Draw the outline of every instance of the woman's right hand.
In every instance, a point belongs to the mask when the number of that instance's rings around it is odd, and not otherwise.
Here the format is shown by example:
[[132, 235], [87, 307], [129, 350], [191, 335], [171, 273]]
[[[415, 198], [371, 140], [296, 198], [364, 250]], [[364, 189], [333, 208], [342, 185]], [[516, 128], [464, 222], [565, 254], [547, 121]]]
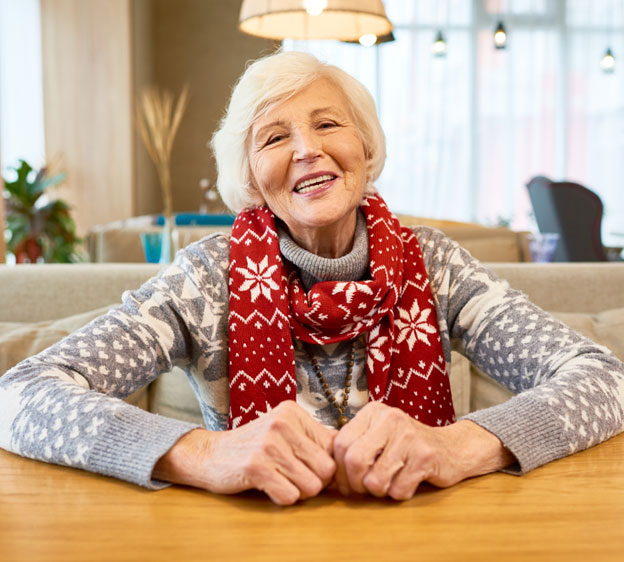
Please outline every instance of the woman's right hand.
[[333, 441], [338, 432], [319, 423], [293, 401], [285, 401], [263, 416], [237, 429], [226, 431], [210, 431], [203, 429], [196, 429], [183, 436], [156, 464], [153, 473], [155, 479], [193, 486], [216, 493], [231, 494], [250, 489], [257, 489], [265, 492], [277, 505], [290, 505], [301, 499], [315, 496], [332, 481], [337, 466], [332, 456]]

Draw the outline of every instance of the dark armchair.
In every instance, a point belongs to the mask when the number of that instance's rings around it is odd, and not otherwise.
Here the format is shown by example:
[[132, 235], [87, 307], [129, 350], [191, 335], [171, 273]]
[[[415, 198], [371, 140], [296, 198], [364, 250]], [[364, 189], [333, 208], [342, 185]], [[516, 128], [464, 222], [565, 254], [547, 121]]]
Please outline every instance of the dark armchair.
[[555, 182], [543, 176], [536, 176], [527, 185], [535, 217], [540, 232], [553, 232], [559, 234], [559, 241], [553, 260], [558, 262], [569, 261], [576, 262], [607, 261], [607, 256], [603, 247], [601, 237], [601, 225], [603, 213], [603, 205], [599, 196], [584, 186], [571, 182]]

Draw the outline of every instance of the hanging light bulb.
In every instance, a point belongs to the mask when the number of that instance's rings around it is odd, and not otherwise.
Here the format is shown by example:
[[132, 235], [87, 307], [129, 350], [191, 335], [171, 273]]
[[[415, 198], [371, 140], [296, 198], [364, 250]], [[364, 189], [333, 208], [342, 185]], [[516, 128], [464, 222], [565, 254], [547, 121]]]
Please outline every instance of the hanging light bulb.
[[503, 49], [506, 47], [507, 39], [507, 34], [503, 25], [502, 21], [499, 21], [496, 29], [494, 35], [494, 45], [496, 49]]
[[317, 16], [321, 14], [327, 6], [327, 0], [304, 0], [303, 4], [306, 11], [309, 15], [313, 16]]
[[364, 46], [367, 47], [373, 46], [377, 41], [377, 37], [375, 34], [369, 33], [371, 34], [366, 34], [361, 36], [359, 39], [359, 43]]
[[606, 52], [600, 62], [600, 66], [604, 73], [613, 73], [615, 69], [615, 58], [610, 48], [607, 48]]
[[441, 31], [438, 31], [437, 35], [431, 47], [432, 54], [437, 57], [445, 57], [447, 50], [447, 44]]

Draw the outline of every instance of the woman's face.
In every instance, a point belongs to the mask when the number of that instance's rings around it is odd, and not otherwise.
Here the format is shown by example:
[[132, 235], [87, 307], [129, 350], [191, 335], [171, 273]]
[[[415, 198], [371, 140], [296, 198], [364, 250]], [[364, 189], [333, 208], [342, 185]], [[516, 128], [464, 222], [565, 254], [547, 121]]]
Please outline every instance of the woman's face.
[[367, 173], [367, 161], [361, 137], [343, 93], [328, 80], [320, 78], [291, 98], [274, 105], [253, 125], [250, 138], [250, 166], [253, 185], [259, 190], [270, 209], [287, 225], [291, 235], [299, 244], [316, 253], [327, 254], [326, 247], [350, 246], [356, 224], [356, 209], [362, 199]]

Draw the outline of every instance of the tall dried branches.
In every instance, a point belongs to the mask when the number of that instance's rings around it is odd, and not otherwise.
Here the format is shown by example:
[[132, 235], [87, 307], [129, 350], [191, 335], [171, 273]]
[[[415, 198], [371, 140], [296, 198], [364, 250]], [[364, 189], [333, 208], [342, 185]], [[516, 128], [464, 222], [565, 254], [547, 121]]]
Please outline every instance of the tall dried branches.
[[167, 91], [160, 91], [153, 87], [144, 89], [136, 104], [136, 124], [149, 155], [155, 165], [161, 186], [164, 205], [164, 213], [166, 217], [171, 217], [173, 212], [171, 185], [171, 153], [174, 140], [188, 102], [188, 85], [185, 85], [176, 103], [172, 94]]

